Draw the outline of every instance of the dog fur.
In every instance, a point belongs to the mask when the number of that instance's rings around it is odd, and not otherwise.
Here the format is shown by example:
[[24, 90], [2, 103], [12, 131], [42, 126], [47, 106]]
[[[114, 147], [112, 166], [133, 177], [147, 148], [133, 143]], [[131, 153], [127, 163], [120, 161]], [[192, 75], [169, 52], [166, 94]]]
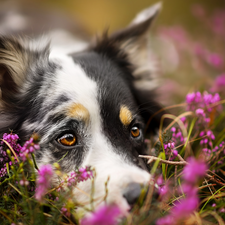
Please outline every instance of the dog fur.
[[[104, 196], [105, 188], [104, 184], [109, 176], [107, 203], [117, 203], [125, 214], [131, 207], [124, 195], [124, 191], [129, 184], [136, 183], [143, 185], [148, 183], [150, 176], [144, 162], [137, 155], [145, 153], [144, 136], [145, 126], [152, 115], [162, 108], [155, 100], [154, 90], [156, 86], [157, 67], [155, 61], [149, 56], [148, 43], [148, 36], [149, 30], [160, 8], [160, 4], [156, 4], [140, 13], [127, 27], [111, 35], [105, 33], [90, 44], [86, 43], [76, 52], [73, 45], [69, 49], [46, 42], [43, 46], [43, 39], [28, 40], [4, 36], [0, 36], [0, 74], [1, 96], [0, 121], [0, 135], [11, 130], [19, 135], [21, 143], [25, 142], [34, 132], [40, 136], [40, 150], [35, 153], [38, 166], [56, 162], [66, 155], [60, 162], [62, 170], [68, 173], [78, 167], [88, 165], [94, 167], [97, 174], [94, 199], [100, 199]], [[160, 119], [163, 111], [155, 116], [147, 130], [152, 132], [159, 127]], [[87, 196], [75, 188], [74, 192], [77, 200], [83, 202], [90, 201]], [[91, 181], [80, 182], [78, 187], [87, 193], [91, 192]], [[63, 145], [61, 141], [63, 137], [70, 138], [75, 137], [76, 141], [74, 145]], [[137, 131], [138, 136], [132, 134]]]

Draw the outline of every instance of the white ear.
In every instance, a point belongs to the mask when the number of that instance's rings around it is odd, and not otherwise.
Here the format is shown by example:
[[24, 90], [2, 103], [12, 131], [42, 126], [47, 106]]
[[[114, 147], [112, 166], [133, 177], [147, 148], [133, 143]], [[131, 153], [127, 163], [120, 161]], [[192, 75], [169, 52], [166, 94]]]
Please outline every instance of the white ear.
[[154, 17], [159, 13], [162, 8], [162, 4], [163, 3], [159, 2], [150, 7], [145, 9], [139, 13], [137, 15], [132, 21], [130, 24], [130, 25], [137, 24], [141, 23], [149, 19]]

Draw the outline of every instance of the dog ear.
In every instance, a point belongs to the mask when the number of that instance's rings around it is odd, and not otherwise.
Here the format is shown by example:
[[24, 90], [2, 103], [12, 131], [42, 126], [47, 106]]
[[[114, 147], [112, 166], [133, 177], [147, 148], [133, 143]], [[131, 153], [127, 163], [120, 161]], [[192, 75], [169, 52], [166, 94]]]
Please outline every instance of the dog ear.
[[29, 60], [28, 55], [26, 51], [20, 42], [16, 40], [4, 37], [0, 37], [0, 81], [1, 93], [1, 97], [4, 103], [8, 102], [13, 99], [13, 98], [18, 92], [18, 88], [21, 86], [25, 79], [26, 69], [28, 65]]
[[[154, 90], [158, 85], [158, 77], [159, 67], [156, 61], [149, 48], [150, 42], [149, 32], [153, 22], [157, 16], [161, 8], [161, 2], [146, 9], [139, 13], [129, 25], [124, 29], [118, 31], [114, 33], [110, 36], [105, 35], [102, 40], [101, 39], [94, 49], [106, 55], [115, 61], [122, 67], [127, 71], [131, 71], [132, 75], [133, 75], [132, 84], [133, 93], [138, 105], [143, 118], [147, 125], [150, 118], [155, 115], [150, 124], [148, 130], [153, 130], [159, 127], [161, 117], [164, 113], [161, 107], [155, 100]], [[155, 113], [161, 110], [158, 114]]]
[[129, 61], [133, 67], [133, 73], [134, 78], [133, 83], [133, 92], [140, 109], [141, 114], [144, 119], [147, 126], [147, 130], [150, 131], [159, 128], [160, 122], [162, 116], [165, 112], [160, 105], [156, 100], [155, 88], [156, 89], [158, 85], [158, 81], [159, 65], [157, 65], [157, 61], [151, 51], [150, 44], [151, 46], [150, 40], [149, 33], [153, 23], [160, 11], [162, 7], [162, 3], [158, 3], [140, 12], [129, 25], [128, 27], [123, 30], [117, 32], [112, 35], [111, 38], [117, 40], [118, 45], [120, 46], [119, 48], [123, 50], [127, 56]]
[[47, 45], [43, 49], [39, 51], [35, 50], [35, 45], [33, 51], [29, 42], [21, 39], [15, 39], [8, 37], [0, 37], [0, 89], [1, 93], [0, 99], [1, 104], [6, 106], [15, 103], [15, 100], [18, 94], [20, 94], [24, 86], [26, 80], [29, 80], [28, 76], [29, 72], [32, 68], [32, 66], [45, 58], [49, 54]]

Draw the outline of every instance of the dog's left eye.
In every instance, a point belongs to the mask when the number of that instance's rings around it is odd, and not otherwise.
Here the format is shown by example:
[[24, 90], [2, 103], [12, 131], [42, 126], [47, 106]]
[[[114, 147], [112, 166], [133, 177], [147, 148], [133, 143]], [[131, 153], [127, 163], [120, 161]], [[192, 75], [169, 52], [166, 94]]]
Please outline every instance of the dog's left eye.
[[76, 136], [74, 134], [70, 133], [66, 134], [65, 134], [57, 139], [58, 143], [59, 143], [65, 146], [72, 146], [76, 144]]
[[133, 138], [136, 138], [140, 136], [140, 129], [136, 126], [135, 126], [131, 128], [131, 134]]

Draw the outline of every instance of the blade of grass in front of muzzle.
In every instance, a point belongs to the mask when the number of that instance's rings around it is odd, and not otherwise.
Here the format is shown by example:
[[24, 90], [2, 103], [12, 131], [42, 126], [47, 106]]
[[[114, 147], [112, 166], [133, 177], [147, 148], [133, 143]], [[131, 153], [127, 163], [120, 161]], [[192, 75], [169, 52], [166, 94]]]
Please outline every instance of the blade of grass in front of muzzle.
[[62, 157], [62, 158], [57, 161], [57, 163], [58, 163], [65, 158], [69, 151], [67, 151]]
[[[155, 172], [157, 168], [160, 161], [160, 159], [165, 159], [165, 153], [163, 152], [161, 152], [158, 157], [158, 160], [156, 160], [152, 168], [150, 173], [153, 175]], [[165, 165], [166, 164], [162, 164], [162, 171], [163, 169], [163, 165], [164, 165], [164, 169], [163, 173], [165, 173]], [[165, 177], [165, 174], [162, 175]]]
[[6, 166], [7, 172], [9, 177], [11, 177], [9, 169], [9, 165], [7, 161]]
[[35, 158], [33, 153], [31, 153], [32, 158], [34, 165], [35, 169], [38, 170], [39, 170], [39, 169], [36, 162]]

